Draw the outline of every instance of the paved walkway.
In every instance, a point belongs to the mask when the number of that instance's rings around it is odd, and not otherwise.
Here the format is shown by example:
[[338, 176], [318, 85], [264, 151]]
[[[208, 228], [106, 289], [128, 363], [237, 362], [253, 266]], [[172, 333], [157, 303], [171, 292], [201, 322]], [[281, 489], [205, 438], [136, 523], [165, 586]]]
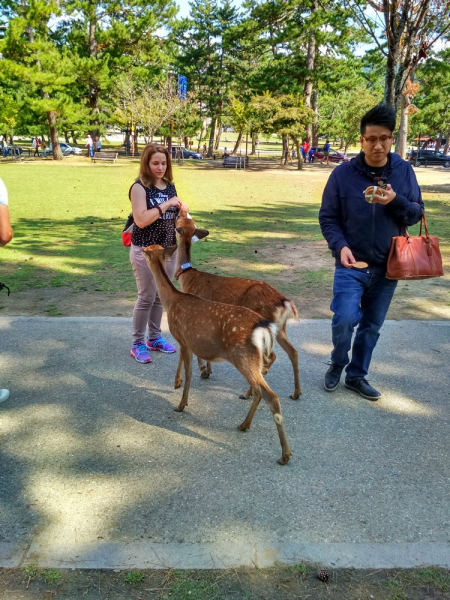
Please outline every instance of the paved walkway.
[[195, 374], [188, 407], [182, 415], [173, 411], [182, 393], [172, 388], [177, 356], [156, 354], [152, 365], [140, 365], [129, 357], [130, 320], [113, 318], [0, 318], [0, 383], [11, 390], [11, 398], [0, 406], [0, 566], [8, 567], [31, 562], [43, 567], [160, 568], [211, 568], [309, 561], [337, 567], [408, 567], [426, 563], [450, 568], [450, 429], [449, 406], [450, 322], [386, 322], [374, 359], [371, 383], [383, 393], [381, 401], [370, 403], [341, 386], [333, 395], [323, 391], [322, 380], [329, 352], [330, 321], [311, 320], [289, 325], [289, 335], [300, 351], [303, 396], [299, 402], [287, 399], [293, 388], [290, 364], [282, 349], [266, 380], [281, 397], [286, 430], [294, 454], [288, 466], [277, 465], [280, 449], [275, 426], [265, 404], [256, 413], [252, 429], [244, 434], [236, 429], [248, 410], [248, 403], [237, 396], [246, 386], [240, 374], [225, 362], [214, 366], [213, 378], [205, 382]]

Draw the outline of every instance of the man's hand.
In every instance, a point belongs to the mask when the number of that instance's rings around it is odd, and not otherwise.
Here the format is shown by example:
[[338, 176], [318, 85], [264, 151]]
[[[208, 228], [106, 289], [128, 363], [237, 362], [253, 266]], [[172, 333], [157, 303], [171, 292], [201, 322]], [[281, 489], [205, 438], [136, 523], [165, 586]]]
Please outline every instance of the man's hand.
[[386, 205], [393, 201], [396, 197], [396, 193], [392, 188], [391, 184], [387, 184], [386, 188], [382, 192], [383, 195], [378, 194], [378, 193], [374, 195], [372, 203], [374, 204], [377, 203], [384, 205]]
[[353, 267], [352, 266], [356, 261], [349, 247], [346, 246], [341, 249], [340, 253], [340, 257], [341, 263], [344, 267], [349, 268]]

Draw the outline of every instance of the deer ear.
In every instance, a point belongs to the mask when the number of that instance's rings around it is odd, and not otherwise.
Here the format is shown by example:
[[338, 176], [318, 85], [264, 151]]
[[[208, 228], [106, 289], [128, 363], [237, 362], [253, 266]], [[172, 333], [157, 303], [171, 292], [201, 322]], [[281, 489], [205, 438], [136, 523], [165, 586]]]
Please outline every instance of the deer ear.
[[176, 232], [181, 236], [183, 235], [184, 231], [185, 230], [181, 227], [176, 227]]
[[175, 245], [174, 245], [166, 248], [164, 248], [163, 254], [166, 259], [172, 256], [175, 251], [177, 250], [177, 246]]
[[202, 239], [208, 236], [209, 235], [209, 231], [205, 229], [198, 229], [196, 228], [194, 235], [195, 235], [199, 238], [197, 239]]

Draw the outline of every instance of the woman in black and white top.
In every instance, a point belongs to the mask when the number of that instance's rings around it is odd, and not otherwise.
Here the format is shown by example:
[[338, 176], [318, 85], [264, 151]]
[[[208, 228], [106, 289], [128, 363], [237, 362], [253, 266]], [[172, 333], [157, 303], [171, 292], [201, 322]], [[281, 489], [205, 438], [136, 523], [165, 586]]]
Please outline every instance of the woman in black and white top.
[[[129, 194], [131, 200], [134, 223], [130, 253], [130, 260], [137, 285], [138, 295], [133, 314], [133, 340], [130, 355], [141, 363], [151, 363], [150, 350], [171, 353], [177, 351], [174, 346], [162, 338], [160, 328], [163, 309], [154, 280], [141, 249], [154, 243], [166, 247], [176, 244], [175, 224], [180, 208], [189, 212], [189, 207], [178, 198], [173, 181], [171, 160], [168, 152], [163, 146], [151, 144], [144, 149], [141, 159], [139, 177], [131, 187]], [[176, 262], [175, 253], [166, 264], [166, 269], [170, 278], [174, 275]], [[148, 337], [145, 336], [148, 327]]]

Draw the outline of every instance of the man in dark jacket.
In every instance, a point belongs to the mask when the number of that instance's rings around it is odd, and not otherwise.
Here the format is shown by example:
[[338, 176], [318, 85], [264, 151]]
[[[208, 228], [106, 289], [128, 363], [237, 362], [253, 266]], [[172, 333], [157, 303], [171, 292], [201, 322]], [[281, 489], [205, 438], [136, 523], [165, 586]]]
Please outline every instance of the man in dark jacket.
[[[418, 222], [423, 214], [421, 192], [411, 165], [397, 155], [390, 152], [396, 120], [395, 112], [385, 104], [380, 104], [364, 115], [361, 121], [361, 153], [350, 161], [335, 168], [328, 181], [324, 191], [319, 217], [321, 229], [336, 262], [331, 309], [334, 314], [332, 320], [332, 338], [333, 348], [330, 366], [325, 375], [324, 388], [331, 393], [338, 386], [342, 371], [346, 367], [345, 386], [369, 400], [376, 400], [382, 395], [366, 381], [373, 352], [394, 293], [397, 282], [385, 278], [387, 260], [392, 238], [404, 232], [405, 228]], [[368, 186], [380, 186], [384, 190], [366, 199], [364, 192]], [[355, 326], [357, 328], [352, 347], [352, 337]], [[350, 348], [353, 355], [349, 361]]]

